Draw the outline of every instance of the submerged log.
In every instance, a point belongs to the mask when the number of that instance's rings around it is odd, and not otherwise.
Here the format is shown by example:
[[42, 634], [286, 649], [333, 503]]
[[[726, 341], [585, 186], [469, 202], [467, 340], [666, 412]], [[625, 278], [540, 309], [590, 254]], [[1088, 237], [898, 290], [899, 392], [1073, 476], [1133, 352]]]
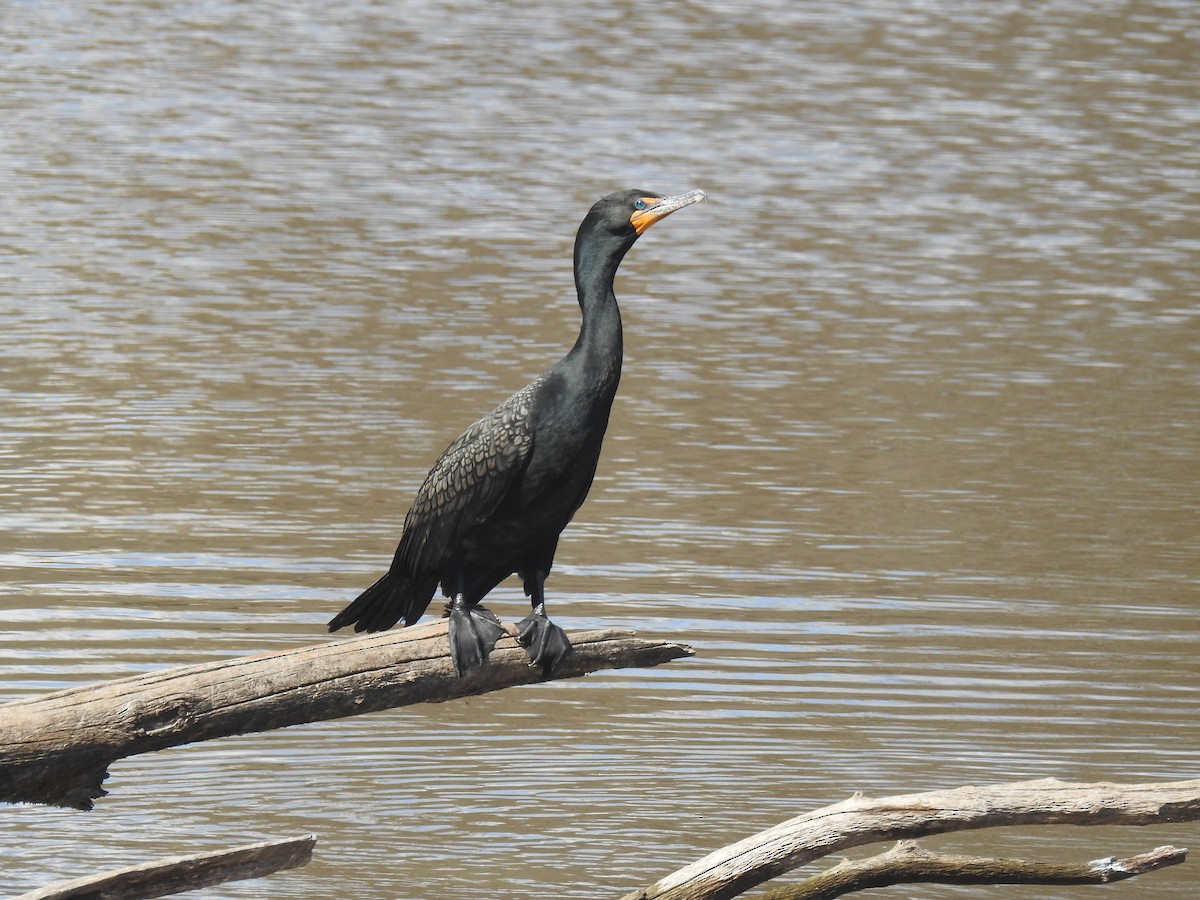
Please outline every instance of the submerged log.
[[259, 843], [216, 852], [166, 858], [143, 864], [61, 882], [18, 896], [12, 900], [140, 900], [171, 895], [233, 881], [259, 878], [282, 870], [306, 866], [311, 859], [315, 838], [311, 835], [300, 838]]
[[[485, 666], [459, 678], [450, 659], [445, 619], [428, 624], [293, 649], [160, 671], [51, 693], [37, 698], [0, 704], [0, 801], [38, 803], [88, 810], [106, 791], [101, 787], [109, 766], [118, 759], [188, 743], [365, 713], [420, 702], [439, 702], [547, 680], [515, 640], [515, 626], [507, 625], [509, 636], [500, 640]], [[652, 666], [693, 654], [688, 646], [672, 642], [640, 639], [628, 631], [602, 630], [569, 633], [574, 649], [551, 675], [553, 679], [577, 677], [599, 669]]]
[[849, 848], [880, 842], [965, 830], [1014, 825], [1147, 825], [1200, 820], [1200, 779], [1158, 784], [1069, 783], [1050, 779], [978, 787], [968, 787], [875, 799], [856, 795], [843, 802], [799, 816], [716, 851], [645, 888], [627, 894], [620, 900], [726, 900], [787, 871]]

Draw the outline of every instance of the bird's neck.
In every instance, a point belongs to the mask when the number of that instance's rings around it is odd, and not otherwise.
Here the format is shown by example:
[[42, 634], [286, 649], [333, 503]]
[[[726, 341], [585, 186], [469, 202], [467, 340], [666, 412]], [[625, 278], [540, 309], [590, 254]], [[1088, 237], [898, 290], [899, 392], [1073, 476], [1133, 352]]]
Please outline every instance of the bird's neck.
[[585, 376], [587, 384], [599, 393], [614, 394], [619, 380], [623, 353], [623, 339], [621, 317], [613, 287], [613, 281], [620, 259], [609, 258], [598, 264], [581, 266], [577, 258], [575, 271], [579, 303], [582, 314], [581, 330], [569, 357]]

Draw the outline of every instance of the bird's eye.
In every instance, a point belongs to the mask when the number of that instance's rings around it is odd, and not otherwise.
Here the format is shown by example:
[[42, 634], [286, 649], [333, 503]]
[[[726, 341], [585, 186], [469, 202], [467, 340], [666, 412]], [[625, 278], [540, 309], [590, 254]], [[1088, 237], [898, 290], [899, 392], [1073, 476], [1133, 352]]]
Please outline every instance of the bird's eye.
[[647, 205], [644, 199], [639, 198], [635, 201], [633, 205], [636, 210], [644, 210]]

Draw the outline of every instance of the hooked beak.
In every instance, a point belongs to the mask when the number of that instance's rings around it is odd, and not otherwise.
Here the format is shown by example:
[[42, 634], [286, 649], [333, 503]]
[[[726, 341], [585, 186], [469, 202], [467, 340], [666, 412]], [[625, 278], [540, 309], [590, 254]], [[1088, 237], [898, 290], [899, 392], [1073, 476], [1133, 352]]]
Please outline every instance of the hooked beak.
[[630, 221], [639, 236], [651, 225], [679, 209], [697, 202], [706, 202], [707, 198], [705, 193], [700, 190], [694, 190], [680, 195], [665, 198], [649, 197], [643, 198], [647, 205], [645, 209], [635, 211], [630, 217]]

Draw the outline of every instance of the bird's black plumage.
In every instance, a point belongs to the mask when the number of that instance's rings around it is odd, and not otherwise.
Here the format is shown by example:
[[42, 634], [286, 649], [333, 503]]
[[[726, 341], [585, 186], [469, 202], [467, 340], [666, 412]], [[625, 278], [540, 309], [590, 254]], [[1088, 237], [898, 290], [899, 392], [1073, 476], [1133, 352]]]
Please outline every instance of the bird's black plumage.
[[573, 348], [551, 368], [459, 435], [438, 458], [415, 497], [389, 571], [329, 622], [330, 632], [351, 624], [358, 631], [377, 631], [417, 621], [428, 607], [439, 583], [449, 603], [451, 652], [460, 675], [483, 662], [502, 631], [496, 618], [478, 604], [490, 590], [514, 572], [520, 576], [534, 610], [519, 624], [520, 638], [534, 660], [548, 671], [570, 648], [566, 635], [545, 616], [543, 584], [550, 571], [559, 536], [582, 503], [592, 483], [621, 370], [622, 326], [612, 282], [624, 255], [647, 227], [675, 210], [705, 198], [699, 190], [671, 198], [632, 189], [607, 196], [594, 204], [578, 230], [574, 254], [574, 274], [583, 324]]

